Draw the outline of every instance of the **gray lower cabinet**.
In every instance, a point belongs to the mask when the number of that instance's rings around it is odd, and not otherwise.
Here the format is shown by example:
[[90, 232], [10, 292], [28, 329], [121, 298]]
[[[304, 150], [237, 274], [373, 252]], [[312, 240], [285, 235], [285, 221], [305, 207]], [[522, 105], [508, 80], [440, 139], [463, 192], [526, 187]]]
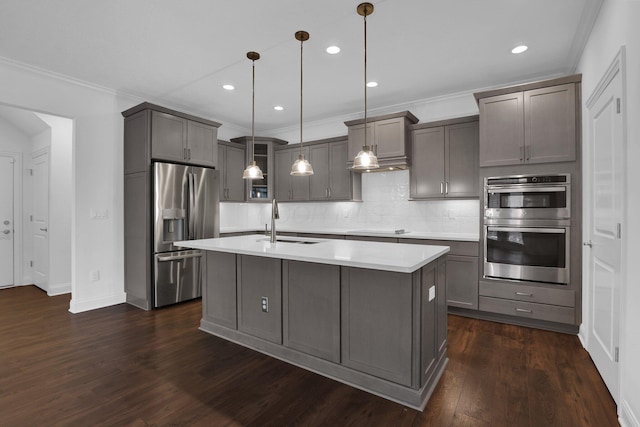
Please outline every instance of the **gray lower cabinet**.
[[576, 290], [550, 285], [539, 285], [489, 280], [481, 280], [479, 288], [479, 309], [486, 312], [504, 314], [529, 319], [543, 320], [559, 323], [576, 324]]
[[340, 266], [284, 260], [283, 267], [283, 345], [327, 360], [340, 363]]
[[446, 258], [446, 290], [447, 300], [447, 306], [478, 310], [479, 270], [479, 242], [414, 239], [400, 238], [398, 243], [421, 244], [430, 245], [449, 246], [450, 250]]
[[244, 255], [237, 255], [237, 293], [238, 315], [238, 330], [253, 336], [267, 340], [282, 345], [282, 283], [281, 260], [277, 259]]
[[480, 150], [479, 161], [480, 167], [575, 161], [577, 140], [576, 123], [579, 116], [579, 105], [580, 75], [549, 81], [474, 94], [479, 103], [480, 126]]
[[243, 202], [245, 199], [245, 184], [242, 176], [245, 166], [245, 147], [239, 144], [222, 141], [218, 141], [218, 169], [220, 172], [220, 201], [237, 202]]
[[205, 284], [202, 289], [203, 313], [203, 318], [232, 329], [237, 329], [237, 284], [236, 254], [206, 252], [206, 270], [207, 272]]
[[411, 386], [413, 326], [412, 312], [406, 309], [412, 306], [412, 275], [399, 273], [353, 268], [345, 268], [343, 273], [342, 296], [342, 363], [355, 369], [398, 383]]
[[479, 189], [478, 153], [479, 147], [478, 138], [478, 116], [471, 116], [462, 118], [412, 126], [412, 167], [410, 171], [410, 194], [412, 199], [451, 198], [477, 198]]
[[[300, 151], [300, 147], [289, 147], [287, 148], [281, 148], [274, 150], [275, 168], [275, 198], [279, 201], [302, 201], [309, 200], [309, 188], [310, 176], [294, 176], [290, 175], [291, 168], [293, 164], [298, 158]], [[305, 159], [309, 160], [309, 148], [303, 146], [302, 149]]]

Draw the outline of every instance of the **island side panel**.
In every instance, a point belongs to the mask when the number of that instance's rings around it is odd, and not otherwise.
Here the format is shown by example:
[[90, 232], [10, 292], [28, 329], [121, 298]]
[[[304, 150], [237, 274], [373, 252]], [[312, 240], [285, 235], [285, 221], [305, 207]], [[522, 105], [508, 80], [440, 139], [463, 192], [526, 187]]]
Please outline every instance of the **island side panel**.
[[436, 299], [437, 303], [436, 313], [436, 337], [437, 339], [436, 344], [438, 352], [438, 360], [439, 360], [446, 356], [447, 340], [448, 333], [447, 328], [448, 327], [447, 320], [447, 293], [446, 295], [447, 256], [442, 256], [437, 261]]
[[340, 266], [283, 260], [283, 342], [285, 346], [334, 362], [340, 363]]
[[343, 267], [342, 272], [342, 363], [346, 366], [407, 386], [412, 387], [413, 315], [413, 297], [412, 274]]
[[432, 263], [422, 268], [421, 281], [420, 303], [421, 307], [420, 326], [421, 358], [421, 386], [425, 385], [436, 370], [436, 340], [436, 302], [435, 298], [430, 301], [429, 293], [429, 289], [436, 286], [436, 271], [434, 263]]
[[[281, 259], [244, 255], [237, 255], [237, 268], [238, 330], [246, 333], [282, 345], [282, 285]], [[266, 312], [262, 304], [263, 297], [267, 299]]]
[[236, 254], [206, 251], [206, 280], [202, 290], [202, 300], [203, 318], [207, 320], [228, 328], [237, 329], [237, 319], [236, 258]]

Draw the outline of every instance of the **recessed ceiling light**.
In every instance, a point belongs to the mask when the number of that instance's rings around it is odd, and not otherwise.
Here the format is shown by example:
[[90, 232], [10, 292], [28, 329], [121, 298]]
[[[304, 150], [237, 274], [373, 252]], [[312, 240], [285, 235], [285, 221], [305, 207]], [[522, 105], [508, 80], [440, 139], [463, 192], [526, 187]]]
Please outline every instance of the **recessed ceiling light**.
[[273, 110], [280, 111], [284, 110], [284, 107], [279, 105], [277, 105], [273, 107], [275, 109]]
[[378, 83], [374, 81], [371, 81], [367, 83], [367, 87], [374, 88], [372, 87], [377, 87], [378, 85]]
[[223, 89], [228, 90], [230, 91], [235, 89], [235, 87], [233, 85], [229, 84], [225, 84], [221, 87], [223, 87]]
[[521, 45], [514, 48], [513, 48], [511, 52], [514, 54], [517, 54], [525, 52], [528, 48], [529, 47], [525, 45]]
[[336, 54], [340, 52], [340, 48], [337, 46], [329, 46], [326, 50], [326, 52], [333, 55], [334, 54]]

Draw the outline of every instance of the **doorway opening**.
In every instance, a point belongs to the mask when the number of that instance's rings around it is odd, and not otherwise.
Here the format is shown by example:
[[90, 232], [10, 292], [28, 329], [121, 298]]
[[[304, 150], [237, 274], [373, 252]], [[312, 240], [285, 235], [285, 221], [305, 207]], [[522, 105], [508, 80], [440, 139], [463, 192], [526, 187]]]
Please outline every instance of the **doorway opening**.
[[[71, 270], [72, 164], [73, 120], [66, 118], [31, 111], [16, 107], [0, 104], [0, 174], [3, 178], [0, 187], [0, 198], [3, 202], [11, 200], [11, 219], [4, 209], [0, 214], [0, 235], [11, 237], [0, 240], [0, 268], [2, 272], [0, 288], [34, 284], [52, 296], [71, 292]], [[4, 178], [11, 175], [11, 182], [6, 182]]]

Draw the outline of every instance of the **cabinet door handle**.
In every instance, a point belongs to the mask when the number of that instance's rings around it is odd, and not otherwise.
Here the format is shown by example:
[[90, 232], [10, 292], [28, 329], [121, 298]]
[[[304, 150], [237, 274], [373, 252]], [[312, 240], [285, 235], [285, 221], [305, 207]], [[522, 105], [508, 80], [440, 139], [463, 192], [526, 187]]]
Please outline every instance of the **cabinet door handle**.
[[515, 308], [515, 311], [519, 313], [526, 313], [530, 314], [534, 312], [531, 310], [519, 308]]
[[325, 188], [325, 198], [328, 198], [329, 197], [328, 192], [328, 188]]
[[519, 292], [515, 292], [515, 295], [520, 296], [534, 297], [532, 293]]
[[185, 159], [186, 161], [187, 157], [187, 148], [183, 148], [183, 159]]
[[331, 188], [328, 188], [328, 196], [330, 199], [331, 195]]
[[448, 182], [445, 182], [445, 194], [448, 194]]
[[524, 162], [524, 151], [525, 149], [522, 145], [519, 149], [519, 158], [520, 162]]
[[440, 194], [444, 194], [443, 189], [443, 182], [441, 182], [440, 185]]
[[529, 145], [525, 146], [525, 154], [526, 162], [529, 162], [531, 154], [531, 147], [532, 146]]

